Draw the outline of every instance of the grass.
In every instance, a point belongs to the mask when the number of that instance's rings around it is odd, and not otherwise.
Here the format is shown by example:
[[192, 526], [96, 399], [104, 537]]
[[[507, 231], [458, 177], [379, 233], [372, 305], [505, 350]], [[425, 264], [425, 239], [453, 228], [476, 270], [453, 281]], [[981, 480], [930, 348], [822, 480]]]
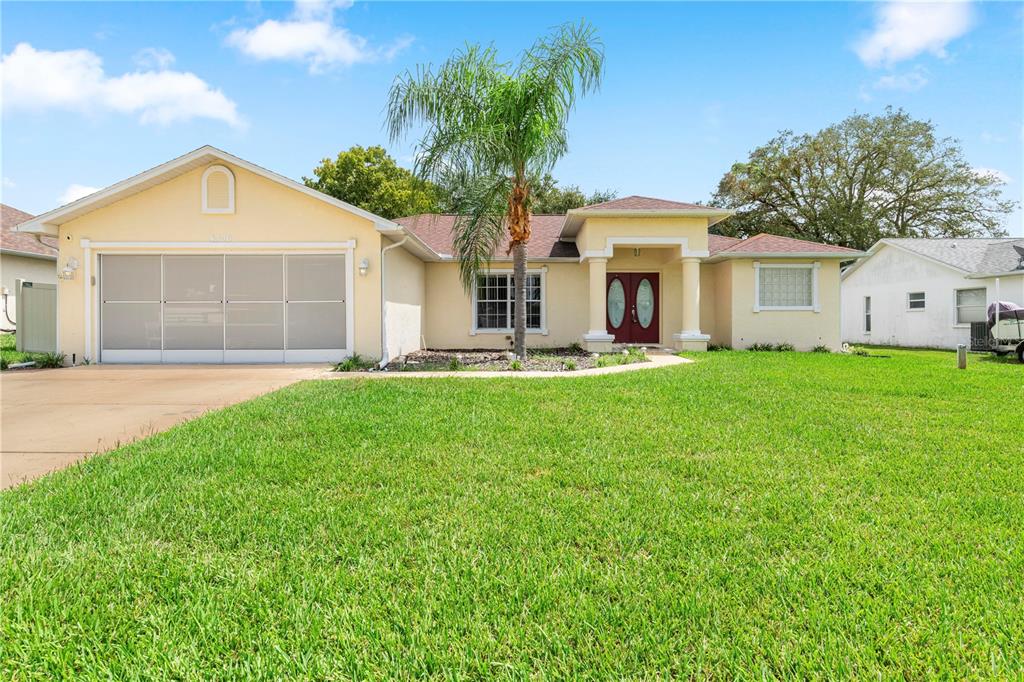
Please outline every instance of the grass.
[[885, 357], [808, 353], [719, 352], [692, 356], [697, 364], [601, 377], [541, 380], [350, 380], [306, 382], [208, 416], [0, 495], [0, 678], [383, 678], [432, 676], [486, 678], [1020, 678], [1024, 673], [1024, 483], [1020, 434], [1021, 366], [972, 357], [968, 371], [958, 371], [951, 353], [891, 351]]
[[15, 333], [2, 333], [0, 337], [0, 365], [5, 369], [11, 364], [34, 361], [37, 367], [44, 368], [57, 368], [64, 366], [65, 355], [61, 353], [29, 353], [17, 351]]

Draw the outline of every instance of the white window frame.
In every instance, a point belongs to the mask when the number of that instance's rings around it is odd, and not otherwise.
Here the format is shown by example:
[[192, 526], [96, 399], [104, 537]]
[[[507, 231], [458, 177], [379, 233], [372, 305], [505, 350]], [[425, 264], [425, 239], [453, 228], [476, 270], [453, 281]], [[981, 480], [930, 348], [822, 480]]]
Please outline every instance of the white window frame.
[[[753, 312], [758, 313], [764, 311], [811, 311], [815, 313], [820, 313], [821, 309], [819, 293], [819, 282], [820, 260], [812, 263], [795, 263], [765, 264], [755, 261], [753, 265], [754, 269], [754, 299]], [[760, 301], [760, 272], [762, 268], [769, 269], [807, 269], [812, 270], [812, 304], [808, 306], [761, 306]]]
[[[984, 292], [986, 302], [982, 304], [983, 312], [987, 318], [988, 293], [986, 287], [963, 287], [955, 288], [953, 294], [953, 327], [958, 328], [970, 328], [972, 323], [968, 322], [959, 322], [959, 316], [961, 307], [958, 302], [958, 294], [962, 291], [980, 291]], [[975, 306], [966, 306], [969, 307], [977, 307]]]
[[[905, 299], [906, 307], [907, 312], [924, 312], [927, 308], [927, 292], [923, 291], [912, 291], [907, 293]], [[918, 294], [922, 296], [922, 300], [923, 306], [916, 308], [911, 307], [910, 302], [910, 297]]]
[[[207, 214], [233, 214], [235, 211], [235, 179], [233, 174], [230, 169], [223, 165], [215, 164], [206, 169], [203, 174], [201, 180], [202, 209], [202, 213]], [[208, 206], [208, 202], [207, 179], [214, 173], [225, 173], [228, 178], [228, 208], [212, 208]]]
[[862, 330], [865, 335], [870, 335], [873, 324], [872, 296], [864, 296], [862, 300], [863, 309], [862, 320]]
[[[548, 268], [545, 266], [540, 268], [527, 269], [526, 275], [540, 275], [540, 282], [541, 296], [540, 300], [541, 314], [541, 325], [539, 329], [527, 328], [526, 333], [530, 335], [548, 335], [546, 312], [547, 292], [547, 283], [546, 279]], [[514, 333], [514, 328], [480, 328], [477, 324], [477, 305], [478, 301], [477, 294], [478, 284], [474, 282], [471, 295], [471, 327], [470, 336], [494, 334], [508, 335]], [[491, 269], [479, 271], [478, 276], [495, 275], [513, 276], [515, 272], [511, 269]]]

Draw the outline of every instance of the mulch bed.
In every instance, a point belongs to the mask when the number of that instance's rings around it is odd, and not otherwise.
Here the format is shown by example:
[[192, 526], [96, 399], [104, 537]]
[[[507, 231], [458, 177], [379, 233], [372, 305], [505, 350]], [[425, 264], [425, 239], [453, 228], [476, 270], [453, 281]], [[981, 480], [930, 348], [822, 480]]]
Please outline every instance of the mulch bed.
[[[469, 371], [507, 371], [512, 360], [508, 351], [488, 349], [478, 350], [420, 350], [394, 360], [387, 366], [386, 371], [450, 371], [454, 369]], [[528, 350], [528, 358], [522, 365], [522, 370], [557, 371], [566, 371], [568, 363], [573, 363], [576, 370], [588, 369], [596, 366], [596, 358], [582, 349], [562, 348]], [[453, 358], [457, 360], [459, 366], [453, 369], [452, 362]]]

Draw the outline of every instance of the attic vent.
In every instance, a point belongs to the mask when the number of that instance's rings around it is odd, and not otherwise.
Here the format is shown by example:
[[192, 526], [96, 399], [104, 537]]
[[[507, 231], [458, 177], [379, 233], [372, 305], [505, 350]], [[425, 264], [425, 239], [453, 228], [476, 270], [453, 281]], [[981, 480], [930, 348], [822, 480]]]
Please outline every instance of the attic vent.
[[235, 185], [233, 173], [226, 167], [221, 165], [212, 165], [202, 174], [202, 213], [224, 214], [235, 213]]

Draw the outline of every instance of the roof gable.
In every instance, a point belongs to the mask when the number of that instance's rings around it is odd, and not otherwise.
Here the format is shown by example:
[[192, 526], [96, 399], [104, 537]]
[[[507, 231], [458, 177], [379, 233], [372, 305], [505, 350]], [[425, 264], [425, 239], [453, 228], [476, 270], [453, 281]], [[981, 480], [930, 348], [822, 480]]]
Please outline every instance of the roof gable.
[[[875, 243], [867, 252], [868, 258], [887, 246], [946, 267], [966, 277], [977, 277], [999, 274], [1016, 274], [1020, 257], [1014, 246], [1024, 247], [1024, 239], [1016, 238], [942, 238], [936, 239], [916, 238], [884, 238]], [[842, 273], [844, 278], [852, 274], [861, 263], [857, 263]]]
[[196, 169], [218, 161], [233, 165], [295, 190], [340, 209], [371, 221], [380, 231], [393, 231], [399, 229], [398, 224], [308, 187], [301, 183], [258, 166], [214, 147], [207, 145], [160, 165], [39, 216], [19, 225], [18, 230], [24, 232], [39, 232], [56, 235], [58, 227], [64, 223], [138, 193]]

